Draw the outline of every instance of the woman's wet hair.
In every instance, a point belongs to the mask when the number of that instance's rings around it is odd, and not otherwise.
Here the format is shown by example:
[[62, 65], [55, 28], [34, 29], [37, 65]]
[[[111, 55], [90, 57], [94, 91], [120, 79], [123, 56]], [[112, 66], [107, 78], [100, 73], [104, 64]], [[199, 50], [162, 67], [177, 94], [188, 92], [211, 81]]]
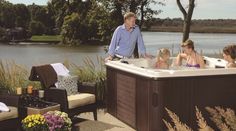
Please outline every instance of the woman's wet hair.
[[223, 53], [227, 55], [231, 55], [229, 56], [233, 59], [236, 59], [236, 45], [234, 44], [230, 44], [232, 45], [225, 46], [223, 49]]
[[194, 50], [194, 42], [191, 40], [189, 39], [187, 40], [181, 44], [181, 47], [185, 47], [190, 48], [193, 50]]

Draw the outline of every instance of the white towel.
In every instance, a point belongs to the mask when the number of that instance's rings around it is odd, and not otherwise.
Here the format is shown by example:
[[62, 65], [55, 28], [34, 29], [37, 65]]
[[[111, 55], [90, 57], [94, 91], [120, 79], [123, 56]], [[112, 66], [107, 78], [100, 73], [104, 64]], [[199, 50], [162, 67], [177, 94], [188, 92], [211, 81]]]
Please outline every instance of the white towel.
[[0, 111], [2, 111], [9, 112], [10, 110], [6, 105], [5, 103], [0, 102]]
[[51, 65], [54, 69], [57, 74], [58, 75], [65, 76], [69, 76], [69, 70], [61, 63], [53, 63], [55, 64], [51, 64]]
[[[55, 71], [58, 77], [59, 75], [62, 76], [70, 76], [69, 71], [62, 63], [53, 63], [55, 64], [50, 64], [53, 68]], [[58, 82], [55, 83], [56, 88], [58, 88]]]

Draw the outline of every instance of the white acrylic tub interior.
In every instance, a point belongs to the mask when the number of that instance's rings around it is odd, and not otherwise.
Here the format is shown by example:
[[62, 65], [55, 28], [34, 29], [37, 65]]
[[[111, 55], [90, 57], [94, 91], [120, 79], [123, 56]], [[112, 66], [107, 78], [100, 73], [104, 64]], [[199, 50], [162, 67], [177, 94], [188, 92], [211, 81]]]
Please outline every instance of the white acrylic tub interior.
[[[106, 66], [112, 67], [118, 69], [135, 74], [151, 78], [155, 78], [172, 77], [178, 77], [197, 76], [202, 76], [217, 75], [236, 74], [236, 70], [235, 68], [229, 69], [221, 68], [226, 66], [226, 61], [219, 59], [207, 57], [203, 57], [206, 63], [206, 68], [204, 69], [199, 69], [186, 67], [182, 66], [178, 67], [170, 67], [170, 69], [155, 69], [154, 67], [156, 59], [142, 59], [144, 58], [136, 59], [125, 59], [118, 61], [110, 61], [106, 63]], [[172, 61], [176, 58], [171, 58], [170, 64]], [[125, 61], [127, 63], [122, 63], [121, 61]]]

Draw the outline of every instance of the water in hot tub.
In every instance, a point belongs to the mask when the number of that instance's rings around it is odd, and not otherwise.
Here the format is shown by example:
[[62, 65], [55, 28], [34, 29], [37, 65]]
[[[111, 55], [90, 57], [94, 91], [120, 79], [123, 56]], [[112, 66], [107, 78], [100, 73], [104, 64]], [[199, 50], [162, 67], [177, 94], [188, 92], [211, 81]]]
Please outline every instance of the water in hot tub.
[[186, 69], [190, 69], [192, 68], [188, 68], [184, 66], [173, 66], [173, 61], [174, 63], [175, 59], [174, 57], [172, 58], [168, 61], [169, 65], [171, 65], [169, 69], [157, 69], [155, 66], [156, 62], [156, 58], [148, 59], [141, 58], [137, 59], [127, 59], [124, 61], [127, 61], [130, 65], [146, 69], [155, 71], [166, 70], [179, 70]]
[[[149, 69], [147, 70], [158, 72], [162, 71], [175, 70], [197, 70], [197, 68], [191, 67], [187, 67], [183, 65], [187, 65], [186, 64], [184, 60], [182, 66], [174, 66], [173, 62], [174, 63], [176, 59], [176, 57], [171, 57], [168, 63], [169, 63], [170, 66], [169, 69], [157, 69], [155, 66], [156, 62], [156, 58], [148, 59], [141, 58], [137, 59], [128, 59], [124, 60], [126, 61], [131, 65], [136, 66], [142, 68]], [[206, 62], [205, 68], [207, 69], [211, 69], [216, 67], [216, 65], [224, 67], [226, 64], [226, 62], [224, 60], [220, 59], [205, 57], [204, 58]]]

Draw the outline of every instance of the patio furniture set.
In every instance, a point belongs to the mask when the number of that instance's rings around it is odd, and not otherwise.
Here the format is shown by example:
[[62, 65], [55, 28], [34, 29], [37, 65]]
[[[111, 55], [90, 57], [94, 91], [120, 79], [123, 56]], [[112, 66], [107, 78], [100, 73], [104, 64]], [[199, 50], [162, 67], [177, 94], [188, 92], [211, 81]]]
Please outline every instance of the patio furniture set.
[[[71, 87], [68, 90], [67, 86], [71, 86], [72, 81], [71, 78], [74, 79], [69, 74], [63, 75], [63, 70], [67, 71], [66, 67], [62, 64], [58, 63], [53, 65], [49, 65], [33, 66], [31, 72], [29, 79], [32, 81], [39, 81], [44, 90], [44, 98], [40, 98], [37, 96], [26, 94], [19, 95], [1, 94], [0, 97], [0, 102], [4, 103], [11, 109], [7, 112], [0, 112], [0, 131], [5, 130], [21, 130], [21, 120], [25, 118], [27, 115], [34, 114], [42, 114], [48, 111], [57, 110], [64, 112], [66, 112], [71, 119], [74, 125], [77, 121], [76, 115], [85, 112], [93, 112], [94, 116], [94, 120], [98, 120], [97, 119], [96, 85], [95, 83], [83, 83], [76, 79], [76, 85], [76, 93], [71, 93]], [[59, 86], [60, 83], [57, 78], [60, 78], [63, 85]], [[58, 89], [57, 85], [60, 87]]]

